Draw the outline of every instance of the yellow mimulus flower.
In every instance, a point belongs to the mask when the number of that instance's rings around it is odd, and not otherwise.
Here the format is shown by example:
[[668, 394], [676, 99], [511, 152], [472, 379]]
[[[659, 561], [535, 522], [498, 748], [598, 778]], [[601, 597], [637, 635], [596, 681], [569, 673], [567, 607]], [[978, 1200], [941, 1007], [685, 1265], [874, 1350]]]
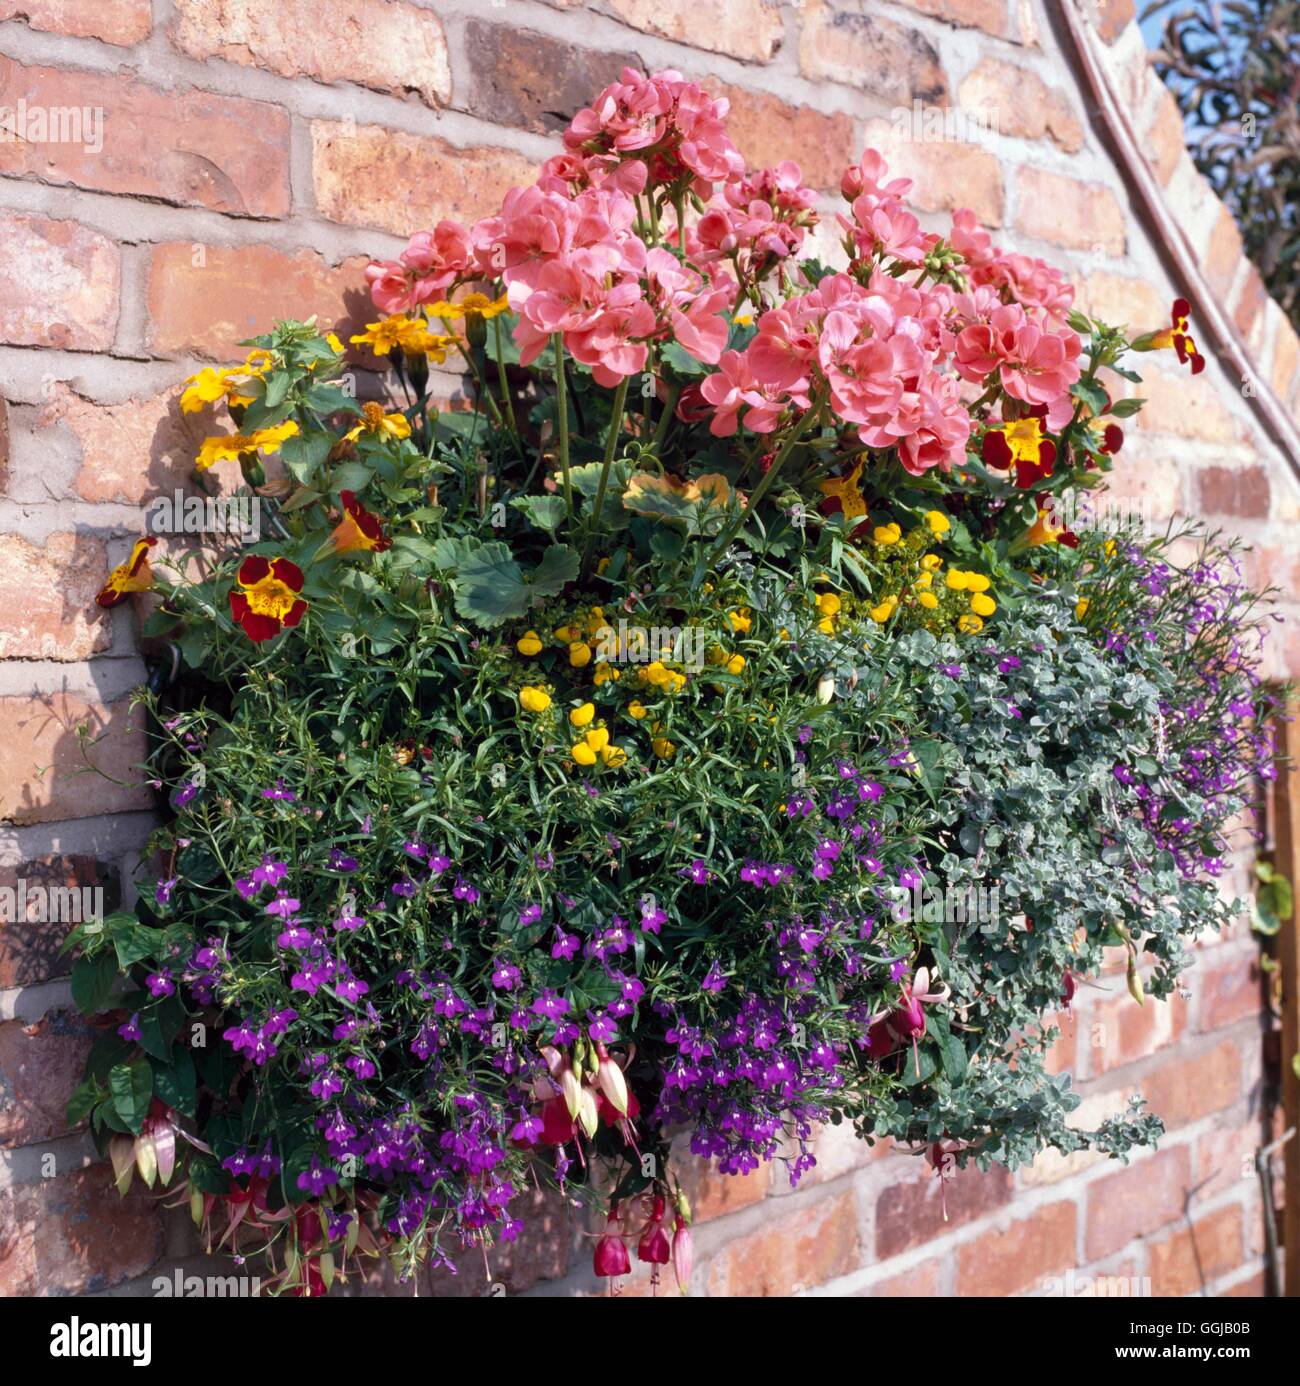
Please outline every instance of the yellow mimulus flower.
[[429, 317], [450, 320], [465, 318], [477, 318], [489, 320], [509, 310], [506, 295], [494, 300], [479, 292], [471, 292], [457, 302], [440, 301], [426, 306], [424, 310]]
[[247, 374], [240, 368], [205, 368], [198, 373], [187, 378], [180, 402], [182, 411], [186, 413], [199, 412], [205, 405], [213, 403], [224, 398], [231, 406], [242, 407], [252, 403], [254, 396], [241, 393], [241, 384], [233, 378]]
[[727, 620], [733, 632], [743, 634], [749, 632], [752, 626], [752, 616], [748, 608], [744, 608], [727, 613]]

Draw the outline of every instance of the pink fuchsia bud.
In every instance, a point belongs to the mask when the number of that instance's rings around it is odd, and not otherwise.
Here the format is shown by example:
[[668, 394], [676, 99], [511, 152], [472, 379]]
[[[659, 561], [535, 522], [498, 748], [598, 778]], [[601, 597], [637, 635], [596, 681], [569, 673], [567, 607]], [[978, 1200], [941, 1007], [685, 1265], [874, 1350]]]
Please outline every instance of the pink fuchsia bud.
[[1071, 1004], [1076, 990], [1076, 983], [1072, 972], [1067, 969], [1062, 975], [1062, 982], [1061, 1003], [1067, 1007]]
[[611, 1278], [629, 1274], [631, 1269], [629, 1255], [620, 1233], [620, 1222], [616, 1206], [609, 1214], [605, 1232], [597, 1241], [593, 1260], [594, 1270], [597, 1275]]
[[598, 1063], [597, 1080], [601, 1091], [607, 1100], [621, 1116], [626, 1116], [628, 1112], [628, 1089], [622, 1070], [610, 1057], [603, 1044], [597, 1044]]
[[665, 1214], [665, 1200], [661, 1194], [654, 1197], [652, 1217], [645, 1227], [637, 1248], [638, 1260], [657, 1265], [667, 1264], [670, 1258], [670, 1249], [669, 1240], [663, 1226], [663, 1221]]
[[676, 1219], [674, 1235], [672, 1241], [671, 1253], [675, 1279], [682, 1295], [688, 1293], [693, 1261], [693, 1254], [690, 1228], [679, 1214]]

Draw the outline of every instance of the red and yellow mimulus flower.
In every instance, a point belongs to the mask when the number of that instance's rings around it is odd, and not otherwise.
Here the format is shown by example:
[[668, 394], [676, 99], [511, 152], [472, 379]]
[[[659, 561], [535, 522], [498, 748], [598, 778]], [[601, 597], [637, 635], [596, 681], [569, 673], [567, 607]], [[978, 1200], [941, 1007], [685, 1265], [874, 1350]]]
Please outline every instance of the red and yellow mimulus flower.
[[1192, 375], [1199, 374], [1205, 367], [1205, 359], [1199, 354], [1194, 341], [1188, 331], [1188, 321], [1191, 309], [1187, 300], [1181, 297], [1174, 300], [1171, 312], [1171, 326], [1151, 334], [1133, 343], [1134, 348], [1150, 350], [1172, 347], [1176, 350], [1180, 363], [1190, 364]]
[[105, 608], [110, 608], [124, 601], [129, 593], [149, 590], [153, 587], [155, 579], [148, 560], [149, 550], [157, 544], [157, 537], [149, 536], [136, 541], [129, 558], [126, 562], [114, 568], [96, 598], [97, 604]]
[[382, 552], [391, 547], [391, 541], [385, 534], [378, 518], [364, 508], [351, 490], [340, 491], [340, 498], [344, 511], [343, 518], [333, 531], [321, 552], [343, 554], [359, 550]]
[[272, 638], [283, 629], [298, 625], [307, 609], [307, 603], [299, 597], [305, 577], [297, 565], [282, 557], [268, 559], [259, 555], [251, 555], [242, 562], [236, 579], [241, 590], [230, 593], [231, 614], [251, 640], [259, 643]]
[[1035, 482], [1052, 476], [1057, 453], [1056, 444], [1044, 436], [1040, 418], [1030, 416], [1003, 423], [986, 431], [982, 445], [982, 458], [988, 466], [1001, 470], [1015, 467], [1015, 484], [1022, 489], [1029, 489]]

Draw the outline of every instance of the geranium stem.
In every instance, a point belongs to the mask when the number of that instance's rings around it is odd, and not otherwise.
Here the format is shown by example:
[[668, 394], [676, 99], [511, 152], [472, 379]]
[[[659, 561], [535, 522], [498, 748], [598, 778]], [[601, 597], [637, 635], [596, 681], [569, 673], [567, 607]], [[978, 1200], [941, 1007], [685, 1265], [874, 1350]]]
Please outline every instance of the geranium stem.
[[515, 416], [513, 402], [510, 392], [506, 367], [503, 357], [502, 346], [502, 336], [500, 315], [493, 319], [494, 341], [500, 391], [510, 430], [517, 435], [519, 430]]
[[564, 352], [562, 335], [557, 333], [552, 335], [552, 346], [555, 358], [559, 446], [563, 488], [568, 518], [572, 521], [574, 514], [573, 496], [569, 460], [569, 439], [567, 389], [564, 362]]
[[667, 385], [667, 397], [663, 404], [663, 412], [659, 420], [653, 439], [653, 446], [657, 455], [673, 417], [677, 403], [682, 391], [682, 385], [670, 381]]
[[600, 477], [594, 501], [582, 562], [582, 573], [587, 572], [596, 536], [601, 523], [609, 476], [621, 426], [630, 377], [623, 377], [616, 388]]

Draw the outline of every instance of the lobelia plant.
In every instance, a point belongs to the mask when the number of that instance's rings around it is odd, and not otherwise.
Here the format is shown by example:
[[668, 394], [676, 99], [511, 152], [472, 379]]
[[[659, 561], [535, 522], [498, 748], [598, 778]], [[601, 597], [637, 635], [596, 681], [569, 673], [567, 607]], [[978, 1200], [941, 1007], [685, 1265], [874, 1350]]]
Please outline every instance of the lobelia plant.
[[[1216, 886], [1230, 824], [1272, 758], [1255, 667], [1263, 617], [1216, 545], [1179, 567], [1182, 537], [1068, 530], [1064, 507], [1102, 484], [1140, 400], [1111, 400], [1100, 373], [1136, 380], [1124, 353], [1170, 347], [1199, 370], [1181, 300], [1170, 327], [1133, 340], [1072, 310], [1072, 288], [1045, 263], [999, 250], [965, 210], [945, 238], [922, 231], [876, 152], [844, 173], [841, 270], [806, 256], [817, 200], [792, 163], [748, 174], [725, 131], [726, 105], [675, 74], [627, 72], [572, 121], [563, 152], [471, 229], [446, 221], [367, 273], [379, 318], [351, 341], [388, 365], [389, 400], [360, 403], [344, 388], [344, 344], [309, 321], [280, 323], [236, 367], [204, 370], [185, 383], [183, 410], [225, 409], [235, 429], [203, 443], [198, 471], [234, 461], [264, 520], [258, 543], [167, 554], [147, 535], [104, 587], [104, 606], [149, 591], [145, 635], [164, 653], [140, 699], [151, 721], [148, 779], [171, 806], [135, 909], [73, 930], [75, 995], [104, 1026], [69, 1114], [89, 1121], [119, 1176], [176, 1185], [213, 1245], [266, 1255], [272, 1289], [316, 1295], [368, 1254], [387, 1253], [400, 1273], [518, 1235], [518, 1194], [538, 1180], [594, 1211], [596, 1273], [617, 1278], [636, 1259], [690, 1278], [690, 1208], [668, 1154], [673, 1131], [730, 1174], [779, 1158], [797, 1181], [828, 1121], [925, 1147], [936, 1170], [1092, 1146], [1118, 1156], [1160, 1134], [1141, 1106], [1091, 1132], [1072, 1128], [1070, 1078], [1043, 1069], [1061, 1007], [1112, 946], [1128, 950], [1134, 1001], [1167, 995], [1186, 959], [1182, 943], [1227, 916]], [[471, 383], [467, 409], [436, 408], [429, 368], [452, 360]]]

